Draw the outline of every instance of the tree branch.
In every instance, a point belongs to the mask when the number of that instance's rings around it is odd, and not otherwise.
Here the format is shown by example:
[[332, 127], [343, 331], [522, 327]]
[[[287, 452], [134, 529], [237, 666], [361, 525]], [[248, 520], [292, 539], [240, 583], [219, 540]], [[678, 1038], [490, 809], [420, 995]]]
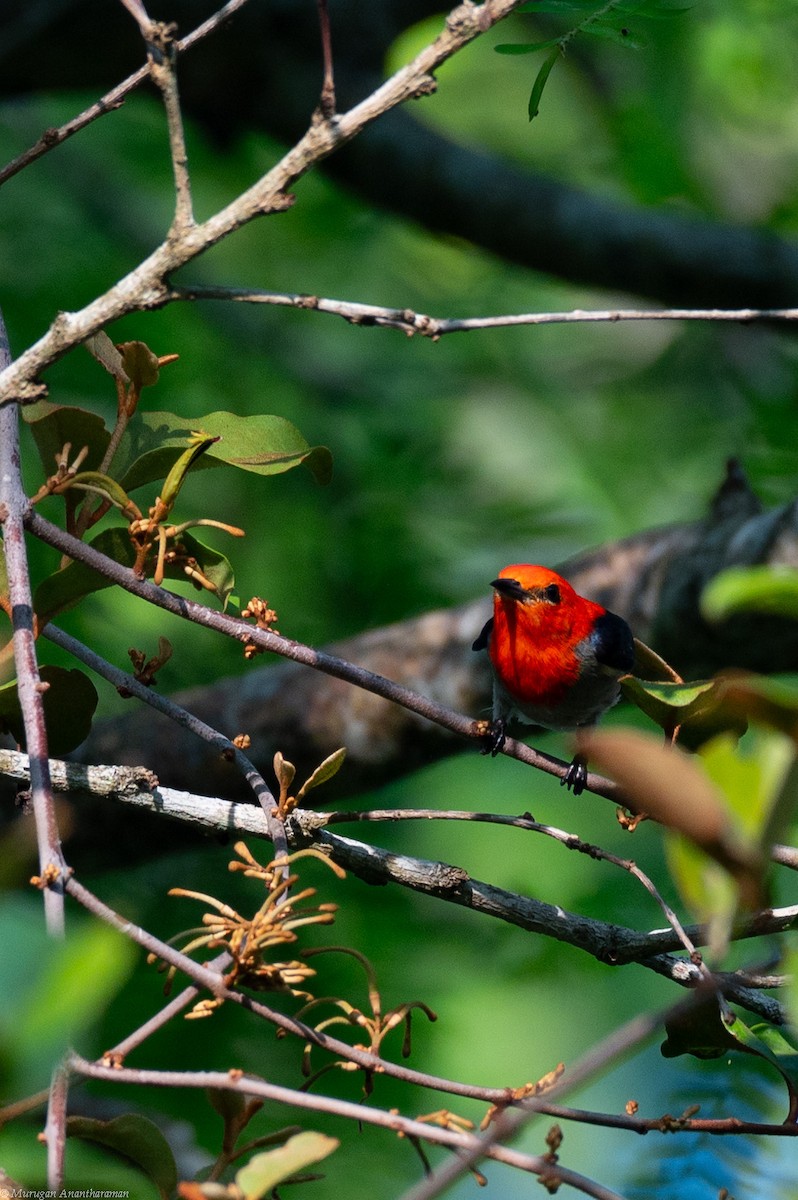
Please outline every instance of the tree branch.
[[[499, 919], [530, 932], [565, 942], [612, 966], [639, 964], [685, 987], [696, 988], [703, 978], [701, 967], [672, 953], [684, 946], [686, 937], [693, 946], [702, 944], [706, 933], [700, 926], [643, 932], [581, 916], [473, 878], [462, 868], [447, 863], [399, 855], [373, 845], [331, 833], [326, 827], [339, 821], [359, 821], [360, 813], [317, 813], [306, 809], [293, 812], [287, 830], [292, 847], [312, 845], [326, 852], [339, 865], [369, 884], [394, 884]], [[55, 762], [53, 768], [57, 788], [79, 792], [97, 786], [103, 796], [130, 807], [232, 837], [247, 836], [271, 840], [263, 812], [253, 806], [164, 788], [151, 783], [139, 791], [130, 777], [113, 782], [118, 768], [86, 768]], [[777, 1001], [757, 993], [744, 974], [716, 976], [729, 999], [779, 1025], [785, 1021], [784, 1011]], [[735, 933], [735, 939], [777, 935], [798, 926], [798, 905], [759, 913]], [[523, 818], [506, 818], [501, 814], [459, 814], [463, 819], [488, 820], [551, 836], [556, 833], [561, 844], [591, 853], [581, 840]], [[0, 773], [19, 779], [27, 778], [26, 756], [0, 749]], [[429, 820], [429, 812], [404, 810], [401, 818]], [[770, 978], [759, 986], [772, 987], [775, 981]], [[435, 813], [442, 820], [453, 814]]]
[[[50, 780], [47, 735], [42, 697], [47, 687], [40, 678], [36, 652], [33, 605], [24, 534], [24, 520], [29, 507], [22, 480], [19, 445], [19, 407], [12, 403], [0, 409], [0, 523], [3, 529], [3, 545], [13, 637], [14, 660], [17, 674], [17, 690], [30, 762], [31, 788], [39, 855], [40, 882], [43, 892], [46, 923], [51, 935], [62, 936], [64, 932], [63, 877], [66, 866], [62, 851]], [[0, 369], [9, 367], [11, 357], [4, 321], [0, 313]]]
[[[362, 1124], [380, 1127], [406, 1137], [458, 1150], [481, 1150], [481, 1141], [475, 1135], [446, 1129], [420, 1121], [403, 1117], [393, 1110], [389, 1111], [340, 1099], [282, 1087], [241, 1072], [176, 1072], [156, 1070], [104, 1067], [73, 1054], [69, 1061], [70, 1070], [83, 1077], [144, 1086], [230, 1090], [247, 1097], [256, 1096], [278, 1103], [311, 1111], [327, 1113]], [[544, 1156], [527, 1155], [507, 1147], [494, 1145], [485, 1154], [489, 1158], [537, 1175], [544, 1175], [560, 1184], [566, 1184], [597, 1200], [624, 1200], [620, 1195], [558, 1164], [553, 1164]]]
[[334, 315], [355, 326], [397, 329], [409, 336], [417, 334], [435, 341], [449, 334], [490, 329], [562, 324], [674, 321], [737, 323], [779, 322], [790, 323], [798, 321], [798, 308], [764, 309], [699, 309], [691, 308], [574, 310], [461, 318], [435, 317], [406, 308], [395, 308], [340, 300], [299, 293], [280, 293], [256, 289], [202, 285], [171, 286], [168, 292], [169, 302], [213, 300], [291, 308]]

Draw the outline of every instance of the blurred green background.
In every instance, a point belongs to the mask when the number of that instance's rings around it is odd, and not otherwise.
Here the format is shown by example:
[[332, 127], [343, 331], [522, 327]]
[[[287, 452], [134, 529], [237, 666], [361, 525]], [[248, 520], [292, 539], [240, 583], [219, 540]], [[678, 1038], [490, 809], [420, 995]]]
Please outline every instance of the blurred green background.
[[[235, 563], [238, 595], [260, 594], [278, 610], [280, 632], [313, 645], [478, 595], [507, 561], [558, 561], [586, 547], [645, 528], [701, 516], [729, 455], [739, 455], [765, 503], [794, 497], [798, 417], [794, 338], [774, 328], [664, 324], [558, 326], [455, 335], [434, 343], [307, 312], [206, 303], [127, 318], [108, 330], [115, 341], [142, 339], [159, 354], [180, 353], [143, 404], [192, 416], [213, 410], [280, 413], [335, 456], [334, 481], [322, 490], [303, 469], [267, 480], [233, 471], [201, 473], [184, 487], [176, 517], [204, 515], [246, 526], [246, 542], [214, 541]], [[605, 194], [791, 234], [798, 223], [795, 63], [798, 16], [785, 4], [704, 1], [680, 17], [646, 25], [649, 47], [638, 53], [580, 41], [553, 72], [537, 121], [527, 123], [526, 104], [537, 61], [496, 56], [495, 43], [530, 38], [530, 23], [519, 17], [482, 39], [439, 72], [439, 94], [415, 106], [414, 114], [456, 137]], [[561, 946], [436, 902], [333, 877], [311, 865], [305, 874], [342, 907], [336, 929], [307, 936], [359, 947], [376, 965], [386, 1005], [422, 998], [440, 1014], [436, 1026], [416, 1021], [413, 1063], [435, 1073], [492, 1085], [519, 1085], [569, 1061], [638, 1010], [671, 1001], [674, 989], [640, 967], [614, 971]], [[291, 211], [250, 225], [183, 273], [182, 280], [295, 291], [455, 316], [629, 305], [637, 298], [576, 288], [495, 260], [462, 241], [431, 234], [359, 202], [316, 173], [300, 182]], [[0, 293], [14, 353], [39, 337], [59, 309], [75, 309], [99, 294], [158, 243], [171, 218], [171, 177], [161, 110], [143, 93], [5, 185], [0, 196]], [[51, 1063], [65, 1042], [97, 1055], [158, 1008], [161, 983], [133, 948], [70, 909], [67, 947], [45, 944], [40, 902], [23, 890], [33, 858], [7, 855], [0, 925], [0, 1068], [4, 1101], [47, 1085]], [[377, 845], [462, 865], [478, 878], [590, 915], [645, 929], [663, 925], [662, 916], [632, 878], [543, 840], [483, 826], [408, 824], [373, 828]], [[736, 1139], [655, 1141], [602, 1131], [568, 1126], [561, 1161], [631, 1195], [706, 1197], [723, 1185], [747, 1198], [787, 1196], [781, 1147], [742, 1146]], [[466, 754], [358, 801], [364, 805], [525, 811], [635, 859], [666, 888], [659, 830], [643, 826], [630, 843], [607, 804], [573, 797], [519, 765]], [[647, 1116], [695, 1103], [759, 1107], [780, 1121], [785, 1098], [768, 1078], [733, 1060], [694, 1065], [661, 1060], [656, 1045], [580, 1094], [578, 1103], [617, 1112], [634, 1096]], [[63, 618], [62, 625], [124, 667], [131, 643], [152, 652], [161, 633], [176, 647], [159, 685], [168, 692], [243, 669], [238, 647], [109, 590]], [[199, 887], [240, 905], [260, 903], [252, 885], [226, 872], [229, 849], [215, 843], [159, 857], [159, 827], [152, 823], [152, 860], [121, 872], [78, 874], [109, 903], [162, 937], [195, 923], [200, 913], [187, 900], [163, 900], [169, 886]], [[176, 1022], [133, 1056], [129, 1065], [247, 1069], [298, 1086], [300, 1049], [238, 1012], [223, 1011], [207, 1022]], [[413, 1150], [385, 1135], [315, 1118], [307, 1123], [345, 1139], [308, 1196], [394, 1197], [419, 1174]], [[282, 148], [253, 132], [222, 153], [190, 125], [188, 142], [198, 216], [210, 215], [274, 162]], [[218, 1146], [220, 1123], [201, 1094], [96, 1088], [77, 1090], [107, 1105], [138, 1105], [168, 1121], [188, 1172]], [[0, 109], [0, 158], [7, 160], [96, 97], [72, 95], [6, 103]], [[88, 407], [114, 420], [112, 381], [80, 350], [46, 374], [52, 401]], [[129, 1186], [136, 1198], [155, 1194], [130, 1168], [69, 1145], [69, 1186]], [[44, 1152], [33, 1140], [38, 1124], [17, 1123], [0, 1136], [0, 1166], [32, 1187], [44, 1183]], [[351, 960], [319, 959], [320, 991], [365, 1004], [363, 982]], [[379, 1080], [375, 1102], [413, 1112], [447, 1103]], [[532, 1182], [495, 1167], [486, 1169], [496, 1195], [527, 1195]], [[438, 27], [433, 23], [409, 32], [392, 51], [393, 66], [405, 61]], [[358, 1080], [333, 1073], [320, 1086], [357, 1099]], [[295, 1118], [267, 1106], [255, 1123], [259, 1133]], [[100, 681], [101, 713], [118, 712], [123, 702]], [[30, 442], [24, 470], [32, 491], [42, 479]], [[56, 566], [52, 551], [33, 549], [37, 577]], [[525, 1145], [542, 1153], [545, 1122], [530, 1130]], [[565, 743], [549, 734], [535, 744], [561, 754]], [[454, 1100], [450, 1107], [480, 1120], [481, 1110]], [[463, 1200], [478, 1192], [468, 1181], [455, 1193]]]

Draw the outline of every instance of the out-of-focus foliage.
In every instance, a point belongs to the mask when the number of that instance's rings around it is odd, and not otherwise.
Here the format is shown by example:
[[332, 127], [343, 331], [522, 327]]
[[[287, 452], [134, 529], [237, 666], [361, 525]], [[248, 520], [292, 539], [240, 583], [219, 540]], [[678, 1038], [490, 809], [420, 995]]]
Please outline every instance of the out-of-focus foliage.
[[[212, 492], [215, 517], [246, 527], [246, 540], [231, 546], [239, 594], [268, 597], [284, 634], [317, 643], [480, 593], [507, 561], [556, 560], [587, 545], [653, 525], [699, 516], [729, 454], [739, 454], [766, 503], [795, 495], [798, 400], [795, 339], [771, 328], [658, 325], [571, 326], [484, 332], [430, 341], [347, 324], [315, 313], [207, 303], [127, 318], [109, 331], [115, 341], [144, 340], [159, 354], [181, 355], [142, 400], [142, 410], [281, 415], [334, 454], [334, 480], [321, 490], [306, 471], [273, 478], [207, 470], [187, 479], [177, 505], [196, 507]], [[632, 55], [602, 42], [575, 45], [550, 79], [540, 118], [528, 124], [529, 62], [495, 55], [496, 42], [551, 37], [543, 19], [517, 18], [440, 70], [439, 94], [415, 105], [414, 113], [457, 136], [601, 193], [791, 232], [798, 226], [797, 17], [788, 4], [701, 1], [690, 13], [649, 30], [649, 47]], [[413, 1060], [430, 1071], [489, 1084], [521, 1084], [572, 1058], [627, 1017], [672, 997], [672, 988], [641, 968], [611, 969], [561, 947], [441, 904], [350, 880], [338, 888], [337, 938], [375, 961], [387, 1007], [411, 992], [440, 1013], [436, 1027], [418, 1026]], [[0, 193], [1, 298], [13, 348], [18, 352], [42, 332], [57, 310], [76, 308], [104, 289], [158, 242], [171, 217], [171, 183], [162, 115], [154, 99], [142, 93], [6, 185]], [[598, 294], [530, 274], [370, 209], [316, 175], [301, 181], [292, 210], [251, 225], [186, 272], [185, 278], [318, 294], [456, 316], [627, 304], [628, 296]], [[478, 877], [594, 917], [661, 926], [662, 914], [632, 878], [545, 841], [499, 828], [424, 825], [379, 828], [378, 845], [461, 864]], [[648, 824], [630, 839], [615, 826], [611, 806], [569, 798], [555, 784], [508, 761], [487, 761], [474, 754], [437, 766], [362, 803], [526, 811], [636, 860], [662, 878], [661, 833]], [[131, 643], [152, 649], [165, 634], [176, 648], [158, 683], [166, 691], [246, 669], [239, 647], [109, 590], [87, 597], [62, 623], [122, 666]], [[148, 1042], [137, 1063], [227, 1069], [234, 1063], [300, 1083], [300, 1049], [225, 1007], [208, 1022], [180, 1023]], [[179, 879], [236, 903], [244, 884], [226, 874], [227, 851], [208, 845], [91, 880], [107, 901], [160, 936], [170, 937], [182, 924], [162, 897]], [[92, 949], [102, 973], [83, 993], [104, 1003], [66, 1031], [82, 1053], [98, 1055], [162, 1002], [158, 978], [115, 939]], [[688, 1082], [653, 1049], [579, 1100], [601, 1106], [638, 1094], [649, 1116], [668, 1109], [668, 1080], [687, 1101], [715, 1079], [725, 1098], [743, 1083], [722, 1063], [703, 1064]], [[419, 1173], [408, 1144], [372, 1134], [343, 1140], [315, 1194], [373, 1197], [375, 1144], [383, 1151], [381, 1194], [394, 1195]], [[280, 149], [255, 132], [223, 154], [190, 127], [189, 150], [199, 214], [208, 214], [270, 165]], [[95, 97], [69, 96], [6, 104], [0, 111], [0, 157], [6, 159]], [[48, 372], [51, 400], [112, 416], [108, 379], [87, 354], [77, 352]], [[170, 1114], [195, 1126], [200, 1146], [184, 1144], [181, 1167], [216, 1152], [222, 1122], [202, 1095], [153, 1091], [137, 1100], [152, 1115]], [[621, 1135], [569, 1127], [562, 1160], [615, 1183]], [[3, 1030], [3, 1076], [13, 1088], [46, 1086], [46, 1074], [21, 1035], [34, 1021], [12, 991], [23, 1025]], [[0, 943], [0, 970], [9, 980], [53, 967], [32, 957], [39, 910], [2, 918], [21, 940]], [[734, 1188], [736, 1144], [716, 1138], [706, 1178]], [[355, 987], [353, 964], [322, 956], [329, 995]], [[23, 886], [32, 850], [4, 855], [4, 884]], [[374, 1103], [406, 1105], [405, 1089], [378, 1079]], [[507, 1199], [529, 1186], [493, 1168], [488, 1174]], [[429, 27], [412, 31], [394, 50], [397, 63], [427, 37]], [[93, 1158], [82, 1171], [86, 1185], [118, 1178]], [[29, 441], [25, 471], [31, 492], [41, 483], [40, 463]], [[34, 562], [39, 579], [58, 565], [54, 552], [39, 547]], [[27, 1148], [3, 1159], [10, 1173], [31, 1167]], [[85, 1088], [89, 1106], [118, 1098], [112, 1088]], [[260, 1114], [263, 1133], [293, 1117], [272, 1109]], [[355, 1097], [351, 1079], [331, 1075], [328, 1086]], [[65, 959], [58, 977], [71, 998], [74, 970]], [[123, 703], [101, 684], [101, 712]], [[340, 1123], [324, 1119], [312, 1127], [340, 1136]], [[540, 1152], [543, 1136], [531, 1131], [527, 1146]], [[564, 740], [548, 736], [547, 748], [564, 753]], [[686, 1141], [668, 1143], [689, 1158]]]

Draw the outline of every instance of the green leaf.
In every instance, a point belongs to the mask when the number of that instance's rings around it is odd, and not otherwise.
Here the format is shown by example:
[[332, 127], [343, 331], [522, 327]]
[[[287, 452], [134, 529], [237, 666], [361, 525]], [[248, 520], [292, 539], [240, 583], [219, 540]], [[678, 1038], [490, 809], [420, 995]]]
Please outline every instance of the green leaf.
[[789, 1095], [789, 1110], [784, 1123], [794, 1123], [798, 1114], [798, 1053], [794, 1045], [786, 1039], [787, 1029], [780, 1030], [765, 1023], [758, 1023], [749, 1027], [737, 1016], [734, 1023], [726, 1027], [738, 1043], [739, 1048], [756, 1055], [771, 1063], [782, 1076], [786, 1084]]
[[559, 47], [561, 43], [561, 38], [557, 38], [533, 43], [505, 43], [495, 46], [494, 49], [497, 53], [507, 55], [524, 55], [555, 46]]
[[590, 35], [602, 38], [633, 49], [643, 49], [647, 44], [644, 40], [632, 35], [627, 27], [621, 25], [613, 26], [598, 21], [585, 24], [580, 31]]
[[169, 1200], [177, 1188], [178, 1178], [177, 1168], [171, 1148], [158, 1127], [153, 1121], [137, 1114], [126, 1114], [108, 1121], [104, 1121], [85, 1117], [68, 1117], [66, 1124], [67, 1136], [79, 1138], [97, 1143], [112, 1150], [133, 1162], [156, 1186], [163, 1200]]
[[765, 1023], [758, 1023], [750, 1027], [736, 1015], [731, 1023], [724, 1022], [715, 996], [709, 998], [666, 1023], [667, 1037], [661, 1048], [662, 1055], [671, 1058], [685, 1053], [703, 1059], [720, 1057], [732, 1050], [753, 1054], [774, 1066], [786, 1083], [789, 1096], [789, 1110], [784, 1124], [794, 1122], [798, 1113], [798, 1054], [794, 1046], [787, 1038], [787, 1029], [778, 1029]]
[[140, 341], [133, 341], [120, 344], [117, 348], [120, 355], [124, 371], [132, 384], [137, 391], [146, 386], [154, 386], [158, 381], [160, 369], [158, 357], [154, 353], [146, 344]]
[[331, 477], [332, 461], [330, 453], [325, 447], [311, 447], [294, 425], [280, 417], [261, 414], [244, 418], [227, 412], [215, 412], [198, 417], [184, 418], [165, 412], [136, 413], [131, 420], [123, 437], [117, 459], [120, 483], [129, 491], [148, 483], [163, 479], [185, 449], [187, 436], [198, 429], [211, 436], [218, 436], [221, 440], [209, 449], [198, 464], [199, 469], [226, 464], [263, 475], [282, 473], [302, 463], [310, 469], [319, 483], [327, 483]]
[[[36, 589], [34, 596], [34, 608], [42, 625], [61, 612], [70, 608], [88, 594], [112, 586], [112, 581], [94, 569], [80, 562], [73, 560], [64, 567], [43, 580]], [[135, 561], [135, 552], [126, 528], [114, 527], [105, 530], [93, 538], [89, 544], [95, 549], [122, 565], [131, 567]]]
[[746, 568], [732, 568], [715, 577], [705, 589], [701, 599], [701, 611], [708, 621], [719, 621], [739, 612], [761, 612], [790, 618], [798, 619], [798, 570], [786, 567], [757, 566]]
[[622, 694], [665, 730], [672, 731], [677, 725], [681, 727], [679, 742], [693, 750], [721, 732], [729, 731], [741, 736], [745, 731], [747, 722], [740, 714], [732, 711], [725, 702], [725, 684], [720, 681], [694, 681], [683, 683], [644, 680], [629, 675], [621, 681]]
[[561, 53], [559, 43], [545, 59], [539, 70], [530, 95], [528, 106], [528, 115], [531, 122], [538, 114], [540, 101], [549, 76]]
[[161, 499], [170, 511], [173, 507], [187, 475], [191, 469], [201, 457], [212, 445], [220, 440], [218, 436], [214, 437], [206, 437], [198, 434], [190, 438], [191, 444], [179, 457], [168, 473], [161, 490]]
[[[195, 560], [202, 573], [214, 586], [214, 593], [226, 608], [228, 599], [235, 585], [234, 571], [228, 558], [213, 548], [203, 543], [187, 532], [178, 536], [177, 541], [186, 553]], [[191, 578], [181, 563], [166, 563], [165, 577], [175, 580], [185, 580]], [[201, 584], [192, 581], [198, 588], [202, 588]]]
[[260, 1200], [281, 1183], [305, 1169], [329, 1156], [340, 1144], [338, 1140], [316, 1132], [305, 1131], [290, 1138], [283, 1146], [254, 1156], [235, 1176], [236, 1183], [241, 1190], [245, 1200]]
[[[40, 670], [41, 680], [49, 685], [43, 696], [43, 706], [47, 729], [49, 753], [58, 758], [76, 748], [88, 735], [98, 700], [96, 689], [90, 679], [81, 670], [45, 665]], [[24, 724], [17, 691], [17, 680], [0, 687], [0, 725], [4, 725], [18, 744], [25, 745]]]
[[40, 401], [33, 405], [23, 408], [23, 417], [30, 427], [46, 476], [52, 475], [55, 469], [55, 459], [67, 442], [71, 443], [73, 458], [84, 445], [89, 447], [89, 453], [84, 464], [87, 469], [97, 469], [101, 464], [111, 436], [102, 418], [81, 408], [53, 404], [47, 401]]
[[123, 363], [123, 356], [105, 331], [101, 330], [88, 338], [83, 344], [90, 354], [115, 378], [126, 384], [131, 381]]

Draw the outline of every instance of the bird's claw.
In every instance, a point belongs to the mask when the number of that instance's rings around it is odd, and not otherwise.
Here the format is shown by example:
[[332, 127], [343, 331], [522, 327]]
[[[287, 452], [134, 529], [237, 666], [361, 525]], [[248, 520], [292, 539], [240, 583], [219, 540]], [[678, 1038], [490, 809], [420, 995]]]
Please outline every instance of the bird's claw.
[[493, 758], [497, 756], [503, 747], [506, 740], [506, 723], [502, 718], [498, 718], [487, 723], [484, 736], [485, 742], [481, 750], [482, 755], [490, 754]]
[[565, 786], [569, 790], [573, 791], [574, 796], [579, 796], [584, 790], [587, 784], [587, 778], [588, 776], [586, 759], [581, 755], [576, 755], [566, 772], [561, 779], [561, 786]]

